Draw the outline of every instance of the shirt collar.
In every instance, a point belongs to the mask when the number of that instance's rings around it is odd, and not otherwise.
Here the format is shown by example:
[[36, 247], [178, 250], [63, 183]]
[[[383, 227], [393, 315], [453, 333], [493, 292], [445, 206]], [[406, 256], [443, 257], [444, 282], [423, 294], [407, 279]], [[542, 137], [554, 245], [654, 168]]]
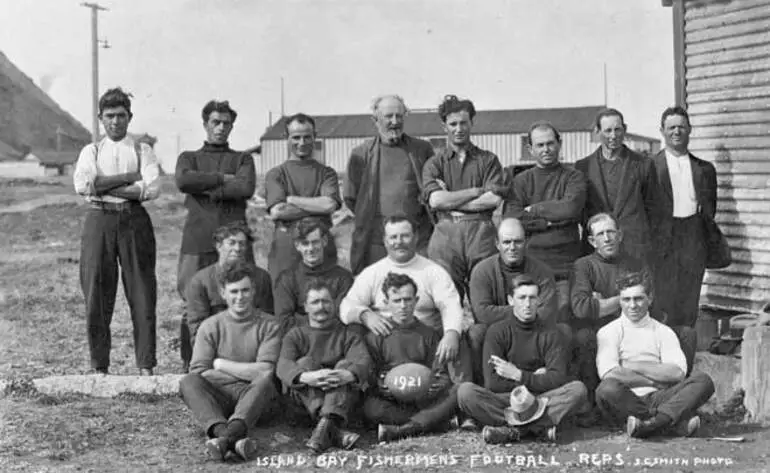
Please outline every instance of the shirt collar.
[[680, 158], [688, 158], [689, 160], [689, 152], [681, 155], [682, 156], [678, 156], [672, 153], [669, 149], [670, 148], [665, 148], [665, 153], [667, 158], [671, 159], [676, 160]]
[[[466, 160], [472, 158], [476, 156], [480, 150], [474, 143], [470, 143], [468, 149], [467, 148]], [[450, 147], [448, 145], [444, 150], [448, 159], [453, 159], [457, 157], [459, 158], [459, 153]]]
[[630, 320], [628, 317], [621, 313], [621, 324], [628, 327], [641, 328], [647, 327], [651, 325], [654, 320], [650, 316], [649, 311], [643, 318], [636, 322]]

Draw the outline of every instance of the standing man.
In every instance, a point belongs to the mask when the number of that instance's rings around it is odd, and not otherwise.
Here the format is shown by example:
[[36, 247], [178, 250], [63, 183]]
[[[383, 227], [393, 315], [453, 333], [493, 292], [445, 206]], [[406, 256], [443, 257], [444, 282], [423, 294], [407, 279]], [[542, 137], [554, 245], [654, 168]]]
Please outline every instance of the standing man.
[[503, 216], [520, 219], [529, 235], [527, 252], [550, 266], [555, 275], [558, 297], [559, 318], [565, 322], [569, 304], [569, 274], [576, 259], [580, 257], [582, 249], [578, 224], [581, 219], [586, 198], [587, 186], [584, 175], [574, 168], [565, 166], [559, 162], [561, 143], [560, 133], [549, 122], [536, 122], [530, 128], [528, 136], [530, 154], [536, 161], [536, 166], [515, 176], [511, 196], [504, 204]]
[[439, 107], [439, 114], [447, 134], [447, 147], [427, 162], [423, 170], [424, 198], [432, 209], [438, 212], [438, 221], [428, 247], [428, 256], [447, 270], [452, 278], [462, 301], [468, 290], [468, 282], [472, 269], [478, 262], [495, 253], [495, 227], [492, 221], [492, 214], [502, 200], [503, 184], [502, 168], [497, 156], [474, 145], [471, 141], [471, 132], [476, 111], [471, 100], [459, 100], [456, 96], [448, 95]]
[[433, 227], [430, 214], [422, 201], [422, 175], [424, 163], [434, 154], [430, 143], [407, 135], [403, 130], [405, 118], [408, 111], [403, 99], [395, 94], [376, 97], [372, 106], [372, 119], [378, 132], [377, 136], [364, 142], [352, 151], [347, 167], [347, 174], [344, 194], [347, 207], [355, 214], [355, 226], [351, 244], [350, 263], [353, 274], [357, 275], [366, 267], [383, 258], [387, 253], [383, 244], [382, 223], [385, 216], [396, 215], [405, 215], [417, 225], [417, 249], [423, 253], [428, 243]]
[[[218, 227], [236, 221], [246, 222], [247, 201], [254, 194], [256, 179], [253, 158], [248, 154], [232, 150], [227, 142], [237, 116], [236, 111], [231, 108], [228, 101], [211, 100], [202, 109], [203, 126], [206, 133], [206, 140], [200, 150], [183, 152], [176, 161], [175, 182], [180, 191], [186, 195], [185, 203], [188, 213], [185, 221], [177, 270], [177, 289], [184, 303], [186, 287], [199, 270], [217, 262], [218, 256], [212, 236]], [[180, 353], [186, 373], [192, 354], [191, 339], [187, 322], [187, 312], [185, 308], [180, 327]], [[248, 248], [248, 258], [253, 261], [253, 248]]]
[[[658, 210], [657, 183], [654, 161], [634, 152], [624, 145], [624, 139], [626, 128], [622, 114], [617, 109], [605, 109], [598, 113], [595, 122], [595, 130], [602, 144], [594, 153], [576, 162], [575, 168], [584, 174], [588, 182], [587, 198], [583, 218], [583, 228], [589, 218], [598, 213], [605, 212], [613, 215], [625, 232], [624, 249], [629, 255], [650, 264], [652, 237], [651, 225]], [[592, 251], [586, 240], [588, 232], [584, 231], [584, 254], [588, 254]]]
[[699, 313], [699, 303], [701, 287], [705, 271], [707, 252], [707, 236], [704, 220], [713, 220], [716, 212], [717, 189], [716, 170], [712, 164], [692, 155], [688, 150], [691, 127], [687, 113], [682, 107], [671, 107], [664, 111], [661, 118], [661, 132], [665, 141], [665, 149], [654, 157], [661, 194], [662, 207], [656, 227], [656, 258], [655, 262], [656, 294], [660, 307], [669, 315], [668, 326], [681, 325], [694, 327]]
[[700, 420], [695, 411], [714, 394], [714, 384], [707, 374], [699, 372], [687, 377], [687, 361], [674, 332], [667, 326], [650, 317], [649, 308], [652, 301], [650, 280], [642, 273], [631, 273], [620, 278], [616, 283], [620, 293], [621, 316], [603, 327], [597, 334], [598, 346], [596, 365], [601, 382], [596, 391], [596, 403], [606, 418], [616, 424], [625, 422], [628, 436], [642, 438], [658, 434], [671, 433], [681, 436], [691, 436], [700, 427]]
[[137, 365], [142, 375], [152, 375], [156, 363], [156, 317], [157, 281], [155, 272], [156, 256], [156, 244], [152, 222], [141, 202], [158, 198], [160, 167], [152, 148], [145, 143], [139, 144], [126, 134], [132, 116], [130, 95], [118, 87], [104, 92], [99, 101], [99, 117], [104, 127], [106, 136], [97, 143], [83, 147], [76, 164], [73, 179], [76, 192], [85, 197], [89, 207], [84, 224], [80, 258], [80, 279], [85, 301], [88, 336], [92, 371], [107, 375], [110, 362], [111, 337], [110, 328], [118, 282], [118, 267], [120, 266], [126, 297], [128, 301], [133, 324], [133, 338]]
[[[337, 173], [330, 167], [320, 163], [313, 158], [313, 154], [316, 134], [315, 122], [310, 116], [300, 113], [286, 118], [285, 129], [290, 156], [288, 160], [268, 172], [265, 179], [266, 203], [270, 218], [274, 221], [275, 227], [268, 257], [268, 270], [274, 283], [281, 272], [292, 267], [301, 259], [292, 240], [293, 228], [299, 221], [312, 216], [320, 217], [328, 227], [332, 227], [332, 215], [341, 205]], [[337, 249], [333, 237], [327, 241], [325, 257], [328, 261], [337, 261]]]

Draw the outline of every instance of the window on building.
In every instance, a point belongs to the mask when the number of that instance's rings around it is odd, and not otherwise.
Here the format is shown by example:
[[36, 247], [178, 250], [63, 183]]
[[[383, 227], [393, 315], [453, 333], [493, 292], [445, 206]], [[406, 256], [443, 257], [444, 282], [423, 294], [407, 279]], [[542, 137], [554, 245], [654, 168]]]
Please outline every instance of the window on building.
[[520, 161], [522, 162], [533, 161], [530, 153], [529, 146], [528, 135], [522, 135], [520, 138], [520, 147], [521, 151], [520, 156], [521, 156]]
[[315, 160], [325, 165], [325, 156], [323, 150], [323, 141], [319, 139], [314, 141], [314, 154], [313, 156]]

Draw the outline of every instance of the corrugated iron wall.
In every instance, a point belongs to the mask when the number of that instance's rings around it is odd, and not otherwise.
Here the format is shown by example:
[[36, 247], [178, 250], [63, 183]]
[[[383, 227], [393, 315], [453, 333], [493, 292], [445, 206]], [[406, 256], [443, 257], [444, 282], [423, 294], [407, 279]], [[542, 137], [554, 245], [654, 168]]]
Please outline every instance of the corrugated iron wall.
[[740, 311], [758, 311], [770, 298], [770, 0], [728, 0], [704, 2], [687, 0], [684, 4], [684, 58], [686, 100], [693, 127], [690, 149], [694, 154], [715, 164], [718, 174], [718, 222], [732, 246], [734, 263], [724, 270], [707, 272], [701, 303], [707, 306]]

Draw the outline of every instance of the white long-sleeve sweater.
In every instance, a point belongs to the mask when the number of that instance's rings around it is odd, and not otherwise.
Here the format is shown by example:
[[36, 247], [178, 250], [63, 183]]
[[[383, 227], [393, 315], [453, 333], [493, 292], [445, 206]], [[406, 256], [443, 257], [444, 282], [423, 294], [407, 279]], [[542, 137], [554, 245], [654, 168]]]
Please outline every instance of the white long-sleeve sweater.
[[449, 274], [438, 264], [420, 255], [405, 263], [398, 263], [387, 257], [364, 269], [355, 279], [353, 285], [340, 305], [340, 318], [345, 324], [361, 323], [361, 314], [366, 310], [384, 311], [386, 305], [382, 285], [389, 272], [404, 274], [413, 278], [418, 287], [418, 300], [415, 310], [415, 317], [428, 326], [441, 331], [455, 330], [458, 334], [462, 332], [463, 311], [459, 295]]

